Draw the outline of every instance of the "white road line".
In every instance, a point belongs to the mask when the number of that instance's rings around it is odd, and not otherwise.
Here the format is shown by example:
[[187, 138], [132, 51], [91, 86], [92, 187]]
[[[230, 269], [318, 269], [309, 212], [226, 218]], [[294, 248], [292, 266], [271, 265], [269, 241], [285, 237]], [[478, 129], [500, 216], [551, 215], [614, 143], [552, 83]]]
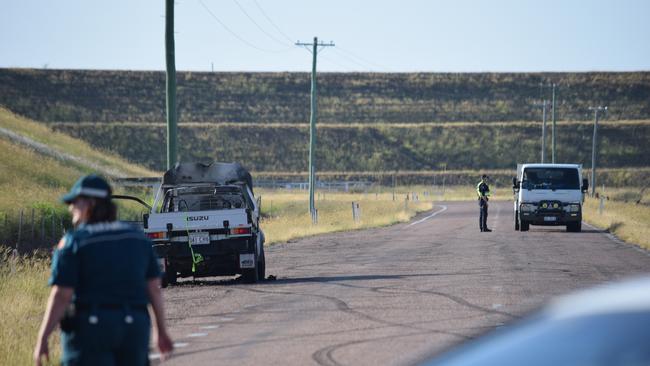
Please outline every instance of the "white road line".
[[442, 209], [437, 211], [430, 215], [419, 220], [408, 225], [409, 227], [423, 222], [431, 218], [432, 218], [438, 214], [443, 212], [447, 210], [447, 206], [441, 205], [437, 205], [443, 208]]
[[190, 338], [203, 337], [207, 336], [209, 334], [207, 333], [190, 333], [192, 334], [188, 334], [186, 337]]
[[149, 354], [149, 360], [154, 360], [161, 359], [161, 355], [158, 353], [153, 353]]
[[178, 342], [174, 343], [174, 348], [183, 348], [188, 346], [189, 344], [190, 343], [182, 342]]
[[204, 326], [201, 326], [200, 329], [207, 330], [219, 328], [219, 325], [208, 325]]
[[226, 317], [219, 317], [221, 318], [217, 318], [216, 321], [228, 322], [234, 320], [234, 318]]

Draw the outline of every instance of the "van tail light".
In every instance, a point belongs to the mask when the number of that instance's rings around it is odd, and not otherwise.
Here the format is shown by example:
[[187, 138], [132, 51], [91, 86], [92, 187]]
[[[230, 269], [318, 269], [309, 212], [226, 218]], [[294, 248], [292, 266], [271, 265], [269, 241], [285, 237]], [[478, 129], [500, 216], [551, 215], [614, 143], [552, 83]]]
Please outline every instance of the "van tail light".
[[150, 233], [146, 233], [147, 237], [151, 239], [165, 239], [166, 237], [166, 233], [164, 232], [148, 232]]
[[231, 229], [231, 235], [242, 235], [251, 234], [251, 228], [249, 227], [237, 227]]

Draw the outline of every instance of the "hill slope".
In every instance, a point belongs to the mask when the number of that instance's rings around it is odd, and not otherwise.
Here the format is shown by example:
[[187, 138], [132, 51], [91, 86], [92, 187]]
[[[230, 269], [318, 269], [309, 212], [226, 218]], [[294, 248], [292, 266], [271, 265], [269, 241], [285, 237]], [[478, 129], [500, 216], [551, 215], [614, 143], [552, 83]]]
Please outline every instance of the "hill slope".
[[[538, 161], [540, 154], [541, 123], [521, 122], [482, 124], [478, 123], [393, 125], [389, 124], [329, 125], [323, 124], [318, 127], [317, 150], [317, 171], [340, 171], [347, 172], [370, 171], [380, 172], [401, 170], [416, 171], [451, 169], [514, 169], [517, 163]], [[300, 172], [307, 171], [307, 162], [309, 134], [307, 125], [227, 124], [201, 124], [179, 126], [179, 158], [183, 161], [238, 161], [253, 171]], [[130, 160], [139, 162], [153, 169], [162, 170], [165, 165], [165, 126], [161, 124], [67, 124], [52, 124], [54, 129], [87, 141], [90, 145], [113, 151]], [[650, 153], [650, 121], [603, 123], [599, 129], [599, 166], [605, 168], [627, 168], [647, 166]], [[588, 167], [591, 163], [591, 143], [593, 124], [585, 122], [558, 123], [558, 161], [581, 163]], [[550, 128], [547, 143], [547, 155], [550, 159]]]
[[[67, 208], [58, 202], [59, 197], [68, 190], [75, 180], [82, 175], [94, 172], [99, 172], [110, 178], [120, 176], [159, 176], [152, 171], [127, 162], [106, 152], [92, 149], [86, 143], [63, 134], [51, 131], [47, 126], [16, 116], [4, 109], [0, 109], [0, 190], [0, 246], [7, 245], [18, 247], [22, 250], [51, 245], [60, 237], [64, 226], [69, 226]], [[20, 211], [24, 214], [21, 220]], [[18, 142], [16, 136], [21, 138]]]
[[[440, 121], [539, 121], [541, 114], [540, 108], [533, 105], [543, 97], [550, 99], [550, 91], [540, 84], [557, 83], [558, 115], [559, 120], [583, 120], [592, 118], [588, 106], [604, 104], [611, 108], [607, 118], [614, 120], [650, 119], [650, 72], [595, 72], [590, 73], [322, 73], [318, 75], [319, 95], [319, 121], [323, 123], [387, 122], [394, 123]], [[18, 113], [39, 121], [78, 122], [160, 122], [165, 120], [165, 76], [164, 72], [9, 69], [0, 69], [0, 104]], [[215, 73], [179, 72], [177, 76], [179, 120], [183, 122], [272, 122], [303, 123], [309, 120], [310, 76], [306, 73]]]

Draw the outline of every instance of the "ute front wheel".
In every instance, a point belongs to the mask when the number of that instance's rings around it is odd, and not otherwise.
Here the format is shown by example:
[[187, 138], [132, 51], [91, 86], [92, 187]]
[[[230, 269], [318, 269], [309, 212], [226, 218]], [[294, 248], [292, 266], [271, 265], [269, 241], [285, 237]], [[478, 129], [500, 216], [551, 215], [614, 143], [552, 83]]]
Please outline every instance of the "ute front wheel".
[[520, 223], [520, 231], [528, 231], [530, 226], [530, 223], [522, 220]]
[[519, 231], [520, 229], [519, 216], [517, 211], [515, 211], [514, 221], [514, 225], [515, 231]]

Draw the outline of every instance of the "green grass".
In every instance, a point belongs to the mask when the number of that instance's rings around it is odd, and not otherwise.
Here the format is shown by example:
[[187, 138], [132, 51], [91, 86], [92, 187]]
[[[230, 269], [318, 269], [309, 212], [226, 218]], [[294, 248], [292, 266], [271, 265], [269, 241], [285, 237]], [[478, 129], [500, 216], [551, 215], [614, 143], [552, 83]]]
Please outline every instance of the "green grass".
[[[0, 108], [0, 127], [7, 129], [38, 142], [46, 145], [58, 151], [70, 154], [78, 157], [82, 157], [90, 162], [119, 173], [125, 176], [158, 176], [159, 174], [136, 164], [133, 164], [122, 158], [90, 146], [87, 142], [73, 138], [63, 133], [53, 131], [47, 126], [19, 116], [4, 108]], [[84, 170], [90, 170], [90, 168], [79, 164], [73, 164]], [[70, 163], [66, 163], [67, 166], [74, 165]], [[25, 166], [31, 168], [30, 163]]]

